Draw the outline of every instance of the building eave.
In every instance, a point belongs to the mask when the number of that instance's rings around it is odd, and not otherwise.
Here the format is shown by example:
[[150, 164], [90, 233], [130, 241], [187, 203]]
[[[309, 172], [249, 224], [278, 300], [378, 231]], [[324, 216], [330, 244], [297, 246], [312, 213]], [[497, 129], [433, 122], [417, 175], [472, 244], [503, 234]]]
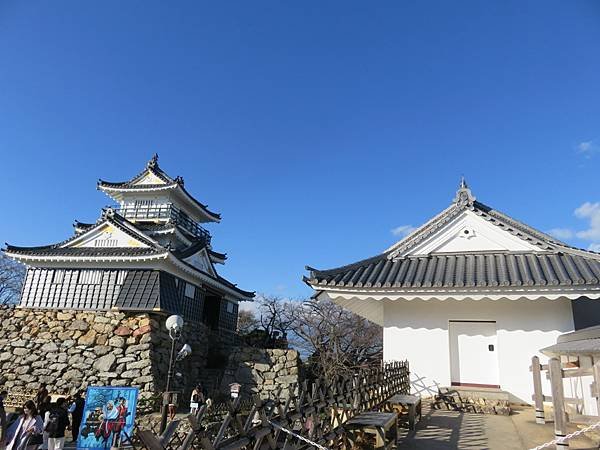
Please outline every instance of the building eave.
[[241, 290], [225, 280], [221, 277], [215, 277], [181, 260], [171, 253], [169, 253], [169, 261], [178, 268], [195, 276], [204, 283], [214, 288], [227, 293], [232, 296], [241, 301], [254, 301], [255, 292]]
[[574, 300], [584, 297], [592, 300], [600, 299], [600, 285], [592, 286], [581, 286], [561, 287], [551, 286], [543, 288], [537, 287], [533, 288], [529, 287], [493, 289], [406, 289], [400, 290], [392, 288], [344, 288], [323, 286], [306, 281], [312, 288], [333, 298], [353, 299], [358, 300], [395, 301], [462, 300], [538, 300], [542, 299], [555, 300], [565, 299]]

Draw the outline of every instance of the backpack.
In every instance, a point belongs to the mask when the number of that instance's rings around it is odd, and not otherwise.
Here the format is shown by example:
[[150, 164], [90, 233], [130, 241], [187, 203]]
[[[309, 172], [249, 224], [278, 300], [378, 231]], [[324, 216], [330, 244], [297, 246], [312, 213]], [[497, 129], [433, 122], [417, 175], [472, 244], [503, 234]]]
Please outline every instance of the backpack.
[[56, 433], [59, 431], [59, 427], [60, 415], [58, 411], [52, 411], [49, 413], [49, 417], [48, 422], [45, 427], [44, 430], [50, 434]]

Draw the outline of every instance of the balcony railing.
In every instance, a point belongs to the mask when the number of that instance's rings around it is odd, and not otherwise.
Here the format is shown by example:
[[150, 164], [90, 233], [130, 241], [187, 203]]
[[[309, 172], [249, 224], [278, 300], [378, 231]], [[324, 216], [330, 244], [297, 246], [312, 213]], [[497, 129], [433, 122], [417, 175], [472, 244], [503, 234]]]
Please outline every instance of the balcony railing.
[[157, 206], [149, 205], [130, 205], [120, 208], [114, 208], [119, 214], [129, 220], [136, 221], [168, 221], [186, 230], [198, 238], [203, 238], [208, 245], [211, 241], [211, 237], [209, 232], [194, 221], [184, 212], [172, 205], [161, 205]]

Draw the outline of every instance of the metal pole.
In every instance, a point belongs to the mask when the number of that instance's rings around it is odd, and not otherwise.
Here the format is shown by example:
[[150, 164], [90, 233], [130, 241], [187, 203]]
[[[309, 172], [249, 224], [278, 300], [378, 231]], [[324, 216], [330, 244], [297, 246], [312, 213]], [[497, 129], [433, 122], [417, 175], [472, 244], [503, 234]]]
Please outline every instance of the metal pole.
[[170, 391], [171, 386], [171, 382], [173, 374], [174, 368], [175, 346], [178, 336], [173, 334], [169, 330], [169, 335], [172, 341], [167, 379], [165, 391], [163, 398], [161, 415], [160, 434], [161, 434], [165, 431], [167, 422], [168, 407], [168, 403], [166, 397]]

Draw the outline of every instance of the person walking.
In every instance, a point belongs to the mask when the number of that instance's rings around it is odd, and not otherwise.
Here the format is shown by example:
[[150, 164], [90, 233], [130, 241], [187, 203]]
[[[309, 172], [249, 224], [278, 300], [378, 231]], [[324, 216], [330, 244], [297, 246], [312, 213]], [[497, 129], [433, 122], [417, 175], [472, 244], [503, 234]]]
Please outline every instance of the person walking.
[[11, 427], [7, 435], [7, 445], [6, 450], [34, 450], [42, 444], [41, 437], [43, 426], [42, 420], [38, 413], [35, 403], [29, 399], [23, 406], [23, 413]]
[[71, 420], [72, 442], [76, 442], [78, 437], [79, 431], [83, 416], [84, 412], [85, 401], [82, 397], [81, 393], [79, 391], [74, 394], [72, 403], [69, 408], [69, 412], [71, 413]]
[[48, 433], [48, 450], [63, 450], [65, 441], [65, 431], [70, 425], [65, 397], [57, 399], [55, 406], [46, 414], [44, 430]]
[[6, 443], [7, 425], [7, 417], [5, 408], [4, 403], [4, 399], [8, 396], [8, 392], [4, 389], [0, 394], [0, 450], [4, 449]]

